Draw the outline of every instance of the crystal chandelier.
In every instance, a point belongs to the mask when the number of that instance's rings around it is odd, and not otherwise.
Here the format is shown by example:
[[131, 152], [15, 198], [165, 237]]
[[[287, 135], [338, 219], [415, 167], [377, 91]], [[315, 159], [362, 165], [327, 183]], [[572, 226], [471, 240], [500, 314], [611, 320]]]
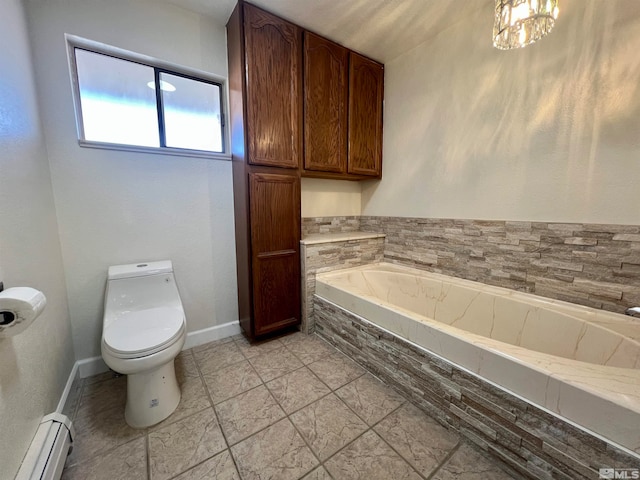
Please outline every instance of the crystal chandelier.
[[496, 48], [504, 50], [523, 47], [536, 41], [549, 33], [553, 27], [558, 14], [558, 0], [496, 0], [495, 13], [495, 20], [493, 32], [493, 43]]

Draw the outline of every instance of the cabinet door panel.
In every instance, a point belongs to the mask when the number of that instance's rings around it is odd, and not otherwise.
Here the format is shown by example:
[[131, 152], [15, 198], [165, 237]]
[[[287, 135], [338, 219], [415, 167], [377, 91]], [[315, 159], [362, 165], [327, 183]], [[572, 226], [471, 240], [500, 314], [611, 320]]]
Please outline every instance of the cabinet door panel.
[[250, 173], [249, 178], [250, 190], [249, 194], [250, 210], [254, 315], [254, 335], [261, 335], [285, 326], [300, 323], [300, 269], [299, 246], [300, 216], [300, 185], [298, 176], [255, 173]]
[[297, 168], [302, 154], [301, 45], [301, 30], [296, 26], [252, 6], [245, 5], [245, 58], [246, 71], [248, 160], [250, 164], [281, 167]]
[[382, 123], [384, 71], [382, 65], [375, 62], [350, 51], [349, 102], [349, 134], [348, 173], [376, 176], [381, 176], [382, 146]]
[[304, 66], [305, 70], [304, 85], [304, 168], [310, 170], [342, 173], [346, 173], [347, 157], [348, 49], [309, 32], [305, 32], [304, 43]]

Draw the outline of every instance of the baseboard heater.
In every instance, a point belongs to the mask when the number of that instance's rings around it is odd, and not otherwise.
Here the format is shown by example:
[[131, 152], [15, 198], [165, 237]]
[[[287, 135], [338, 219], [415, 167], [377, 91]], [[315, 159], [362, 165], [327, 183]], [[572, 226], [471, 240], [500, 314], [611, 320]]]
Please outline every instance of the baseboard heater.
[[15, 480], [60, 480], [67, 456], [71, 451], [75, 434], [72, 423], [68, 417], [59, 413], [53, 413], [43, 417], [20, 468]]

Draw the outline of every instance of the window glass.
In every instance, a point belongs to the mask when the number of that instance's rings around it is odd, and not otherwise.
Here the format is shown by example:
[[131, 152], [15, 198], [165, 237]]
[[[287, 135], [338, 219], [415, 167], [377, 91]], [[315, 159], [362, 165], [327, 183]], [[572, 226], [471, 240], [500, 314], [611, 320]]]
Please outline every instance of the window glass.
[[98, 142], [155, 147], [160, 147], [156, 102], [156, 94], [153, 85], [154, 71], [152, 67], [81, 49], [75, 49], [75, 53], [82, 114], [82, 122], [85, 140]]
[[220, 106], [220, 85], [205, 82], [167, 73], [160, 72], [160, 84], [164, 117], [165, 137], [167, 147], [203, 150], [218, 152], [223, 152]]

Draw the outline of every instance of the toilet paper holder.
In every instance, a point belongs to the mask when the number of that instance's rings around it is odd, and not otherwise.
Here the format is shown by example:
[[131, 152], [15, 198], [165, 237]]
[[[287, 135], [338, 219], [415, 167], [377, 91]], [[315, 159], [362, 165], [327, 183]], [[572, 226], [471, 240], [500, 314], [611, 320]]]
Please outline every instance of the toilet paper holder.
[[[0, 325], [7, 325], [14, 321], [14, 315], [10, 312], [0, 312]], [[0, 292], [4, 291], [4, 287], [3, 282], [0, 281]]]

